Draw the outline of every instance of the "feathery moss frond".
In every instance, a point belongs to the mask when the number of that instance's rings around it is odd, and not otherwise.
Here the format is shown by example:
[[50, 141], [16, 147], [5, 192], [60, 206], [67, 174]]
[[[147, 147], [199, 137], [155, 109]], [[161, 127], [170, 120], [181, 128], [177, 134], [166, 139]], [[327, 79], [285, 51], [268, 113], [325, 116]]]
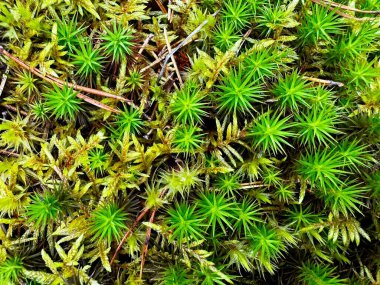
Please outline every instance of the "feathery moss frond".
[[200, 185], [201, 181], [199, 177], [199, 173], [198, 169], [194, 168], [189, 168], [187, 164], [185, 167], [181, 167], [177, 170], [172, 169], [171, 171], [167, 171], [163, 172], [161, 178], [162, 182], [168, 187], [168, 193], [173, 196], [179, 192], [183, 198], [185, 194], [186, 194], [193, 188]]

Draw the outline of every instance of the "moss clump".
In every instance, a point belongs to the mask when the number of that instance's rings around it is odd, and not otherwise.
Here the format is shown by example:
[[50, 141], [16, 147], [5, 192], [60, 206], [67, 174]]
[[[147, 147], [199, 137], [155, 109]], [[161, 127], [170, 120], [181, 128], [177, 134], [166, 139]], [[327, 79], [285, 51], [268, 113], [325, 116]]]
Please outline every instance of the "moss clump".
[[139, 0], [121, 1], [79, 1], [9, 0], [0, 2], [0, 81], [0, 284], [197, 284], [201, 285], [224, 284], [378, 284], [380, 280], [380, 202], [380, 64], [380, 1], [316, 0], [218, 0], [196, 1]]

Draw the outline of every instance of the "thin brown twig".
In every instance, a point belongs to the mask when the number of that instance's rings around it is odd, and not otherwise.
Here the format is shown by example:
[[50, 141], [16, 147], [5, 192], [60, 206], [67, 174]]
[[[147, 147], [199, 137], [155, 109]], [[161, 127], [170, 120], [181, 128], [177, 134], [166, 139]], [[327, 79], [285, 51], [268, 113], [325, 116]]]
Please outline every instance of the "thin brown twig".
[[25, 116], [29, 115], [28, 114], [27, 112], [20, 110], [17, 109], [17, 108], [10, 105], [1, 105], [4, 107], [15, 112], [17, 112]]
[[313, 82], [319, 83], [324, 85], [333, 86], [343, 87], [344, 85], [343, 83], [330, 80], [328, 80], [316, 78], [305, 76], [303, 76], [305, 79]]
[[111, 266], [114, 262], [117, 255], [121, 249], [123, 245], [127, 239], [133, 232], [134, 230], [142, 219], [143, 219], [148, 212], [149, 210], [149, 208], [144, 208], [144, 209], [139, 215], [134, 222], [118, 245], [118, 246], [110, 262], [110, 264]]
[[244, 43], [251, 33], [252, 31], [252, 29], [249, 29], [243, 36], [242, 40], [236, 52], [236, 54], [238, 54]]
[[145, 67], [140, 70], [141, 73], [149, 69], [150, 68], [151, 68], [159, 63], [164, 59], [165, 59], [166, 56], [168, 52], [165, 52], [154, 61], [149, 64], [149, 65]]
[[351, 7], [343, 4], [332, 2], [333, 1], [322, 0], [326, 5], [339, 8], [350, 11], [366, 14], [380, 14], [380, 11], [363, 10]]
[[[136, 219], [125, 235], [118, 245], [118, 246], [110, 262], [110, 266], [111, 265], [113, 264], [115, 260], [117, 255], [121, 249], [123, 245], [127, 239], [133, 232], [134, 230], [142, 219], [143, 219], [150, 209], [151, 208], [145, 207], [143, 210]], [[158, 198], [162, 198], [166, 192], [166, 189], [163, 189], [160, 194]]]
[[140, 56], [148, 44], [149, 42], [154, 36], [153, 34], [149, 34], [145, 40], [144, 40], [143, 44], [138, 52], [138, 53]]
[[[173, 55], [172, 54], [171, 59], [173, 64], [179, 81], [181, 87], [182, 85], [183, 87], [183, 82], [178, 68], [177, 64]], [[166, 43], [168, 50], [169, 53], [173, 52], [172, 51], [169, 41], [166, 28], [164, 26], [164, 35]]]
[[18, 157], [21, 156], [17, 153], [16, 153], [2, 149], [0, 149], [0, 154], [4, 154], [8, 156]]
[[328, 4], [331, 2], [327, 2], [329, 3], [319, 0], [312, 0], [312, 2], [323, 6], [328, 8], [330, 11], [334, 11], [337, 14], [345, 18], [354, 20], [359, 21], [369, 21], [377, 19], [375, 18], [371, 18], [367, 17], [359, 18], [356, 17], [343, 12], [337, 9], [337, 7], [331, 7], [333, 6]]
[[7, 80], [7, 76], [9, 72], [9, 67], [8, 65], [5, 71], [2, 76], [2, 80], [0, 84], [0, 98], [1, 96], [5, 86], [5, 84]]
[[[157, 79], [157, 82], [159, 82], [161, 78], [162, 77], [167, 64], [169, 60], [174, 54], [176, 52], [191, 40], [195, 34], [196, 35], [208, 22], [208, 19], [207, 19], [204, 21], [192, 32], [176, 47], [171, 52], [166, 55], [163, 65]], [[215, 17], [219, 12], [219, 10], [216, 11], [216, 12], [212, 14], [212, 17]]]
[[30, 71], [37, 76], [43, 79], [52, 83], [57, 83], [62, 85], [66, 85], [71, 88], [75, 89], [77, 91], [81, 91], [100, 96], [105, 97], [113, 98], [122, 101], [127, 102], [127, 103], [132, 101], [114, 94], [91, 88], [67, 82], [65, 82], [53, 76], [47, 74], [45, 75], [39, 70], [36, 68], [31, 67], [31, 66], [24, 62], [20, 59], [14, 56], [8, 52], [1, 46], [0, 47], [0, 54], [2, 54], [12, 60], [25, 69], [29, 70]]
[[[81, 93], [77, 93], [76, 96], [81, 99], [88, 103], [103, 109], [112, 112], [117, 113], [121, 113], [121, 111], [113, 108], [98, 101], [92, 98]], [[61, 88], [63, 88], [64, 85], [60, 83], [55, 83]]]
[[[77, 91], [81, 91], [100, 96], [112, 98], [125, 102], [133, 107], [133, 108], [138, 109], [138, 107], [130, 100], [110, 93], [95, 89], [66, 82], [63, 81], [57, 78], [47, 74], [45, 75], [38, 69], [32, 67], [18, 58], [14, 56], [8, 52], [0, 45], [0, 53], [12, 60], [16, 63], [21, 67], [31, 72], [35, 75], [41, 78], [50, 83], [55, 84], [62, 88], [65, 85]], [[106, 105], [90, 97], [80, 93], [78, 93], [77, 96], [87, 102], [100, 108], [116, 113], [120, 113], [120, 111]], [[148, 116], [144, 114], [145, 117], [149, 118]]]
[[155, 1], [159, 7], [161, 11], [165, 14], [167, 14], [168, 13], [166, 9], [160, 0], [155, 0]]
[[[140, 275], [140, 280], [142, 280], [143, 268], [144, 268], [145, 260], [146, 255], [147, 255], [149, 243], [150, 238], [152, 229], [150, 226], [148, 226], [144, 243], [143, 250], [141, 256]], [[151, 214], [149, 221], [149, 223], [153, 223], [154, 221], [155, 214], [157, 210], [158, 209], [154, 209]]]

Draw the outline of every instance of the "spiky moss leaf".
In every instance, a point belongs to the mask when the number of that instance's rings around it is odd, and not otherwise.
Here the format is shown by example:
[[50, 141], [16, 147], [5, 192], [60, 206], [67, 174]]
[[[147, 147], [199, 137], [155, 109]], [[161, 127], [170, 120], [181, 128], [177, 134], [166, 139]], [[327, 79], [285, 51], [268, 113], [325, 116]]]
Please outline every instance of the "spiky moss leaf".
[[288, 209], [286, 215], [288, 223], [289, 221], [289, 226], [293, 228], [297, 231], [299, 231], [304, 228], [312, 225], [318, 222], [319, 222], [321, 217], [317, 214], [316, 214], [311, 211], [311, 206], [309, 206], [305, 207], [301, 205], [295, 205]]
[[42, 195], [36, 194], [31, 198], [31, 203], [27, 206], [26, 210], [26, 214], [29, 221], [33, 223], [36, 228], [44, 229], [49, 223], [53, 221], [57, 221], [58, 217], [62, 212], [62, 206], [59, 201], [57, 197], [51, 193], [47, 192]]
[[366, 178], [366, 180], [368, 184], [368, 188], [370, 189], [372, 196], [376, 198], [380, 197], [380, 171], [376, 171], [376, 172], [369, 175], [367, 173]]
[[103, 64], [103, 56], [100, 55], [100, 49], [95, 48], [90, 41], [84, 38], [79, 38], [79, 47], [74, 47], [74, 52], [71, 56], [73, 61], [72, 62], [77, 68], [76, 74], [83, 78], [88, 79], [86, 80], [92, 81], [92, 76], [99, 74], [102, 68]]
[[218, 175], [214, 184], [215, 188], [226, 194], [230, 197], [234, 197], [238, 195], [239, 195], [238, 191], [240, 188], [240, 181], [241, 179], [240, 174], [236, 173], [235, 174], [229, 173], [226, 174]]
[[134, 45], [133, 41], [134, 37], [133, 35], [133, 30], [129, 27], [124, 27], [120, 24], [117, 24], [115, 20], [113, 23], [112, 29], [108, 29], [105, 25], [104, 27], [105, 33], [101, 37], [102, 43], [101, 41], [101, 46], [107, 56], [112, 58], [112, 61], [119, 62], [128, 55], [132, 55], [132, 49], [131, 49]]
[[329, 11], [328, 7], [324, 7], [313, 3], [311, 13], [306, 13], [302, 23], [299, 27], [298, 32], [298, 37], [302, 45], [308, 45], [312, 44], [315, 45], [322, 41], [329, 43], [333, 43], [334, 41], [333, 36], [341, 34], [343, 23], [340, 17], [333, 11]]
[[17, 80], [13, 83], [17, 85], [16, 90], [18, 92], [21, 94], [27, 93], [26, 94], [29, 98], [33, 93], [37, 93], [38, 89], [36, 85], [37, 80], [33, 75], [31, 72], [23, 71], [17, 74]]
[[248, 236], [251, 232], [251, 230], [255, 228], [256, 223], [264, 222], [261, 217], [261, 212], [258, 204], [251, 200], [246, 198], [244, 198], [242, 202], [238, 203], [237, 202], [236, 218], [237, 218], [233, 226], [233, 227], [241, 236], [244, 232], [244, 236]]
[[274, 196], [279, 202], [288, 204], [289, 203], [295, 200], [295, 192], [292, 185], [280, 183], [275, 189]]
[[71, 20], [67, 21], [67, 20], [63, 18], [64, 19], [58, 21], [57, 30], [58, 43], [60, 46], [64, 46], [67, 51], [72, 52], [74, 51], [75, 47], [77, 47], [79, 44], [80, 37], [83, 33], [85, 31], [85, 27], [82, 26], [78, 27], [77, 19], [78, 18], [74, 17]]
[[322, 191], [327, 192], [330, 187], [338, 187], [341, 185], [345, 185], [341, 177], [349, 173], [343, 169], [346, 165], [342, 157], [334, 150], [329, 149], [325, 148], [324, 150], [319, 149], [314, 152], [308, 152], [302, 155], [298, 161], [297, 171], [303, 180], [309, 181], [312, 186], [318, 188]]
[[92, 149], [94, 150], [90, 150], [88, 154], [89, 165], [91, 169], [95, 171], [97, 173], [103, 173], [106, 168], [107, 168], [108, 164], [109, 154], [108, 154], [103, 150], [105, 149]]
[[126, 79], [126, 85], [132, 90], [136, 90], [141, 89], [142, 85], [143, 86], [145, 79], [144, 81], [143, 74], [138, 70], [136, 69], [129, 71], [129, 75]]
[[233, 26], [235, 30], [240, 30], [247, 26], [253, 15], [251, 8], [250, 10], [251, 7], [248, 2], [241, 0], [226, 0], [228, 1], [224, 1], [222, 11], [222, 17], [225, 22], [230, 24]]
[[199, 284], [206, 285], [216, 285], [214, 284], [220, 285], [233, 284], [233, 282], [234, 276], [226, 274], [222, 271], [225, 268], [221, 267], [218, 268], [214, 267], [210, 268], [210, 266], [200, 266], [200, 268], [195, 270], [195, 277], [194, 275], [195, 281], [196, 279]]
[[330, 208], [335, 215], [339, 215], [341, 213], [345, 216], [352, 216], [356, 213], [362, 213], [359, 207], [365, 206], [361, 200], [367, 197], [367, 189], [363, 188], [363, 186], [359, 184], [355, 184], [354, 181], [345, 181], [343, 185], [339, 185], [338, 187], [333, 187], [329, 188], [326, 192], [320, 190], [317, 194], [324, 202], [326, 206]]
[[33, 115], [37, 120], [46, 121], [48, 118], [48, 108], [45, 103], [41, 102], [37, 102], [32, 105], [31, 106], [31, 110]]
[[346, 139], [338, 143], [336, 148], [337, 152], [343, 157], [344, 162], [350, 170], [350, 171], [354, 171], [359, 172], [361, 168], [369, 168], [372, 164], [372, 162], [375, 162], [370, 153], [368, 149], [368, 145], [363, 144], [357, 139], [350, 140]]
[[366, 60], [357, 60], [348, 62], [346, 66], [341, 67], [342, 78], [348, 82], [348, 86], [353, 90], [358, 89], [363, 89], [370, 86], [374, 82], [375, 78], [380, 76], [380, 67], [375, 67], [375, 60], [369, 62]]
[[379, 38], [378, 29], [378, 24], [368, 23], [364, 23], [359, 30], [353, 30], [349, 33], [342, 33], [336, 44], [332, 46], [327, 55], [327, 60], [334, 62], [342, 62], [364, 57], [370, 52], [376, 49], [375, 41]]
[[116, 115], [116, 120], [114, 124], [116, 128], [112, 128], [112, 131], [114, 135], [120, 138], [124, 136], [126, 134], [130, 135], [133, 134], [139, 134], [145, 124], [144, 122], [141, 118], [141, 113], [137, 110], [131, 107], [125, 107], [123, 112], [119, 113], [121, 114]]
[[301, 76], [297, 71], [292, 72], [292, 73], [280, 78], [275, 86], [274, 85], [273, 93], [278, 100], [280, 105], [283, 110], [287, 110], [288, 109], [293, 112], [298, 113], [301, 107], [305, 107], [310, 108], [309, 100], [313, 97], [314, 90], [311, 85], [304, 79]]
[[251, 235], [249, 237], [249, 242], [250, 248], [260, 270], [264, 271], [265, 270], [269, 272], [270, 274], [274, 274], [276, 267], [275, 262], [281, 257], [283, 253], [286, 249], [286, 245], [282, 239], [276, 231], [276, 230], [270, 228], [266, 225], [262, 224], [262, 225], [256, 227], [251, 231]]
[[221, 193], [212, 192], [210, 193], [202, 193], [197, 201], [197, 206], [200, 212], [206, 220], [207, 226], [212, 228], [212, 235], [215, 236], [217, 225], [222, 229], [222, 231], [226, 234], [227, 227], [233, 229], [232, 223], [236, 218], [236, 206], [230, 198], [226, 198], [225, 194]]
[[298, 279], [305, 285], [318, 285], [322, 284], [327, 285], [342, 285], [347, 284], [347, 280], [339, 278], [336, 274], [334, 269], [327, 265], [318, 264], [309, 262], [303, 264], [299, 269], [299, 274]]
[[192, 281], [188, 275], [188, 274], [187, 270], [179, 265], [170, 265], [170, 266], [166, 268], [164, 272], [160, 274], [163, 277], [160, 277], [161, 284], [170, 285], [185, 285], [190, 284], [193, 282]]
[[13, 257], [10, 257], [0, 264], [0, 280], [5, 283], [2, 284], [15, 284], [19, 282], [20, 282], [20, 278], [24, 269], [24, 267], [23, 262], [21, 258], [17, 256]]
[[314, 107], [324, 108], [333, 106], [335, 104], [336, 96], [334, 92], [332, 90], [326, 89], [320, 86], [315, 87], [315, 92], [313, 95], [310, 99], [311, 106]]
[[176, 239], [180, 243], [184, 243], [184, 238], [188, 245], [192, 240], [199, 240], [204, 239], [204, 228], [203, 219], [197, 212], [195, 206], [190, 206], [184, 202], [180, 204], [176, 203], [174, 208], [170, 208], [167, 212], [170, 216], [166, 218], [169, 225], [169, 230], [172, 231], [171, 236], [171, 240]]
[[272, 48], [268, 49], [264, 49], [258, 50], [253, 51], [245, 60], [243, 65], [247, 73], [251, 75], [255, 79], [260, 79], [264, 81], [265, 79], [273, 77], [278, 73], [279, 69], [284, 67], [285, 63], [280, 60], [287, 54], [285, 52], [276, 50]]
[[252, 126], [248, 129], [247, 133], [249, 138], [251, 138], [254, 147], [266, 152], [275, 153], [273, 154], [282, 153], [286, 153], [284, 146], [293, 147], [288, 140], [296, 135], [292, 132], [288, 130], [294, 126], [294, 124], [288, 122], [290, 117], [281, 118], [281, 114], [272, 113], [271, 111], [267, 111], [267, 112], [263, 114], [254, 121]]
[[119, 241], [125, 230], [127, 228], [126, 224], [127, 218], [127, 213], [124, 212], [122, 208], [119, 208], [116, 204], [112, 203], [106, 203], [108, 204], [101, 205], [96, 209], [92, 212], [90, 220], [90, 229], [92, 236], [92, 240], [97, 241], [105, 241], [109, 244], [113, 241]]
[[273, 167], [268, 167], [263, 171], [262, 176], [264, 184], [268, 187], [277, 187], [281, 185], [283, 181], [282, 182], [283, 179], [281, 177], [281, 170], [279, 170]]
[[224, 21], [219, 25], [218, 25], [213, 34], [214, 42], [215, 46], [223, 52], [227, 52], [241, 37], [242, 36], [238, 33], [237, 33], [233, 24], [234, 23], [226, 22], [228, 21]]
[[77, 96], [77, 92], [65, 85], [61, 89], [57, 85], [53, 85], [53, 89], [50, 89], [48, 93], [44, 93], [43, 95], [45, 99], [45, 103], [47, 110], [51, 112], [55, 117], [59, 119], [74, 120], [76, 116], [77, 112], [81, 111], [83, 109], [79, 106], [82, 102]]
[[201, 90], [197, 87], [195, 83], [187, 82], [184, 87], [176, 92], [170, 105], [171, 110], [173, 114], [174, 121], [178, 123], [194, 125], [195, 124], [200, 124], [204, 121], [201, 119], [207, 115], [206, 110], [208, 106], [207, 102], [205, 100], [205, 96], [201, 92]]
[[244, 71], [242, 67], [231, 69], [229, 74], [222, 77], [221, 84], [216, 86], [215, 96], [219, 113], [230, 115], [236, 114], [239, 115], [243, 115], [247, 113], [251, 114], [254, 109], [253, 103], [262, 103], [264, 96], [265, 98], [264, 92], [259, 83], [253, 80], [251, 76]]
[[184, 152], [186, 155], [193, 154], [198, 150], [199, 150], [203, 141], [202, 139], [204, 135], [201, 132], [200, 134], [201, 130], [199, 127], [195, 126], [182, 126], [184, 127], [179, 127], [175, 130], [173, 138], [173, 143], [175, 147], [179, 149], [180, 152]]
[[202, 181], [199, 177], [199, 170], [196, 168], [190, 168], [188, 164], [183, 167], [181, 167], [177, 170], [172, 169], [171, 171], [167, 171], [163, 172], [161, 176], [161, 180], [168, 188], [168, 193], [170, 196], [174, 196], [179, 192], [183, 198], [191, 189], [200, 185]]
[[295, 127], [298, 131], [298, 138], [301, 144], [306, 145], [310, 147], [317, 148], [318, 144], [328, 146], [336, 142], [335, 136], [343, 133], [337, 129], [337, 125], [341, 123], [340, 114], [331, 106], [326, 106], [322, 108], [314, 107], [303, 113], [296, 114], [296, 118]]

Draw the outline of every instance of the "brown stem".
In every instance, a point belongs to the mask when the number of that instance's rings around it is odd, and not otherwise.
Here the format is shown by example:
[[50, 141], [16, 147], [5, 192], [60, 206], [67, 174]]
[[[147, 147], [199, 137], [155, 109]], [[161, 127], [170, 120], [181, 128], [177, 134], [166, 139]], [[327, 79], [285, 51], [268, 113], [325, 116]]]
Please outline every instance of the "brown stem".
[[165, 8], [160, 0], [155, 0], [155, 1], [159, 7], [161, 11], [165, 14], [167, 14], [167, 12], [166, 8]]
[[[151, 208], [145, 207], [143, 210], [136, 219], [123, 238], [118, 245], [118, 246], [110, 262], [110, 264], [111, 266], [114, 262], [117, 255], [121, 249], [123, 245], [127, 239], [132, 233], [142, 219], [143, 219], [150, 209]], [[163, 189], [160, 194], [158, 198], [162, 198], [166, 192], [166, 189]]]
[[316, 78], [304, 76], [305, 79], [313, 82], [319, 83], [324, 85], [333, 86], [343, 87], [344, 85], [343, 83], [330, 80], [328, 80]]
[[[375, 18], [368, 18], [370, 17], [358, 18], [353, 16], [345, 13], [341, 11], [336, 9], [337, 7], [338, 6], [332, 7], [331, 2], [328, 2], [320, 0], [312, 0], [312, 2], [323, 6], [328, 8], [330, 11], [334, 11], [337, 14], [343, 17], [348, 19], [352, 19], [358, 21], [368, 21], [377, 19]], [[337, 5], [340, 5], [336, 3], [334, 3]]]
[[110, 264], [111, 266], [114, 262], [117, 255], [121, 249], [123, 245], [127, 239], [133, 232], [134, 230], [142, 219], [143, 219], [148, 212], [149, 210], [149, 208], [144, 208], [144, 209], [139, 215], [134, 222], [118, 245], [118, 246], [110, 262]]
[[350, 11], [367, 14], [380, 14], [380, 11], [362, 10], [355, 8], [342, 4], [336, 3], [331, 1], [323, 0], [323, 3], [324, 1], [326, 5], [339, 8]]
[[[142, 278], [143, 270], [145, 262], [145, 258], [147, 254], [148, 250], [148, 247], [151, 234], [152, 228], [148, 226], [144, 243], [143, 250], [141, 256], [140, 275], [140, 281]], [[149, 223], [153, 223], [154, 221], [155, 214], [157, 210], [158, 209], [154, 209], [151, 214], [149, 221]]]
[[21, 156], [17, 153], [12, 152], [2, 149], [0, 149], [0, 154], [4, 154], [8, 156], [18, 157]]
[[[0, 53], [10, 59], [16, 63], [21, 67], [29, 71], [40, 78], [53, 84], [58, 84], [62, 89], [62, 86], [66, 85], [71, 88], [77, 91], [81, 91], [100, 96], [105, 97], [116, 99], [125, 102], [133, 107], [133, 108], [138, 109], [138, 108], [132, 101], [117, 95], [112, 94], [110, 93], [95, 89], [66, 82], [63, 81], [53, 76], [47, 74], [45, 75], [38, 69], [32, 67], [18, 58], [14, 56], [8, 52], [0, 45]], [[100, 102], [85, 95], [80, 93], [76, 96], [91, 104], [109, 111], [118, 113], [121, 112]]]
[[[189, 42], [190, 42], [194, 35], [198, 33], [208, 22], [208, 19], [207, 19], [204, 21], [193, 31], [176, 47], [170, 52], [167, 54], [163, 63], [163, 65], [157, 79], [157, 82], [159, 82], [165, 70], [167, 64], [170, 58], [181, 48]], [[219, 10], [212, 14], [212, 17], [215, 17], [219, 12]]]
[[27, 112], [20, 110], [19, 110], [16, 108], [10, 105], [3, 105], [4, 107], [8, 109], [19, 113], [25, 116], [29, 115], [28, 114]]

